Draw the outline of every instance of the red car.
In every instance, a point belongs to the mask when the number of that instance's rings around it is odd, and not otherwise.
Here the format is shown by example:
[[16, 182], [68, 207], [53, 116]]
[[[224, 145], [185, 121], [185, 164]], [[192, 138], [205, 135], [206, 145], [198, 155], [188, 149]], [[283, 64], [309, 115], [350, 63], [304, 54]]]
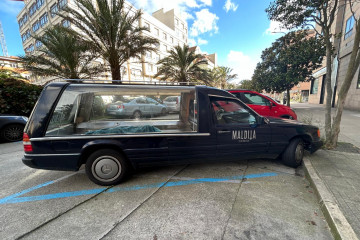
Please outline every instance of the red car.
[[297, 116], [295, 112], [289, 107], [281, 104], [277, 102], [271, 98], [254, 91], [246, 90], [227, 90], [245, 103], [259, 114], [263, 116], [269, 117], [273, 117], [291, 119], [297, 120]]

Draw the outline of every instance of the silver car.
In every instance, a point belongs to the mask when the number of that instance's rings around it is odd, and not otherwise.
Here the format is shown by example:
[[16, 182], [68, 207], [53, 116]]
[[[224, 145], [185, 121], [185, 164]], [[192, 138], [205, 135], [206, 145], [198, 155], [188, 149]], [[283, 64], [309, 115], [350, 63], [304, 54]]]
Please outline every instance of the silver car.
[[106, 109], [107, 114], [112, 116], [131, 117], [135, 119], [139, 119], [143, 116], [150, 116], [150, 117], [158, 115], [165, 115], [167, 112], [167, 107], [151, 98], [145, 97], [139, 97], [127, 102], [118, 101], [108, 105]]
[[181, 97], [179, 96], [167, 96], [163, 101], [164, 104], [166, 105], [168, 113], [169, 112], [179, 112], [180, 110], [180, 101]]

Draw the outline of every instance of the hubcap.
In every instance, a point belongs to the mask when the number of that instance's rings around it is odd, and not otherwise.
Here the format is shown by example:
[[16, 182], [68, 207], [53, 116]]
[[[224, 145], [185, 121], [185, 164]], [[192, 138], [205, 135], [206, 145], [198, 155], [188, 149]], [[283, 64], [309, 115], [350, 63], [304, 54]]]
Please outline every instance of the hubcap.
[[299, 143], [296, 148], [295, 155], [295, 159], [297, 163], [298, 161], [298, 163], [302, 161], [303, 157], [304, 151], [303, 145], [300, 143]]
[[101, 156], [95, 160], [92, 166], [92, 170], [94, 177], [101, 181], [104, 181], [109, 182], [115, 180], [121, 173], [121, 167], [118, 161], [115, 157], [109, 156]]

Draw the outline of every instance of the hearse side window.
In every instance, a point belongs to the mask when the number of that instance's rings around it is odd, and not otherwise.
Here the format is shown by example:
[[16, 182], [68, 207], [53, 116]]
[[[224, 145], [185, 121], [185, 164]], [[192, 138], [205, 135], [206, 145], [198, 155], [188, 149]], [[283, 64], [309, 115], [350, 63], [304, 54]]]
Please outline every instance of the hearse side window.
[[[46, 134], [46, 136], [89, 135], [122, 134], [171, 133], [197, 132], [197, 109], [195, 91], [195, 87], [178, 87], [170, 86], [164, 87], [146, 86], [140, 85], [126, 86], [99, 84], [100, 85], [72, 84], [66, 88], [57, 105], [50, 121]], [[175, 102], [168, 102], [164, 100], [169, 97], [173, 97], [179, 100]]]
[[254, 124], [256, 121], [256, 117], [245, 108], [237, 101], [232, 99], [220, 98], [210, 98], [213, 111], [215, 118], [216, 124], [221, 125], [247, 124]]

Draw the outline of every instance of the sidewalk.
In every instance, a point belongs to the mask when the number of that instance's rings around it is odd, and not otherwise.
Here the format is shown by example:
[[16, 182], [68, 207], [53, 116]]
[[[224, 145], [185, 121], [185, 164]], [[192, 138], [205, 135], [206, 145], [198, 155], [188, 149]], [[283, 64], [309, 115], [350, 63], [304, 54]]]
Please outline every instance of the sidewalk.
[[[340, 134], [339, 145], [336, 151], [323, 150], [319, 150], [315, 153], [304, 157], [304, 164], [306, 175], [309, 180], [317, 192], [322, 209], [333, 234], [336, 239], [360, 239], [360, 141], [360, 113], [352, 111], [344, 111]], [[307, 104], [295, 104], [294, 108], [301, 122], [301, 117], [305, 117], [310, 115], [321, 120], [324, 118], [323, 106]]]

